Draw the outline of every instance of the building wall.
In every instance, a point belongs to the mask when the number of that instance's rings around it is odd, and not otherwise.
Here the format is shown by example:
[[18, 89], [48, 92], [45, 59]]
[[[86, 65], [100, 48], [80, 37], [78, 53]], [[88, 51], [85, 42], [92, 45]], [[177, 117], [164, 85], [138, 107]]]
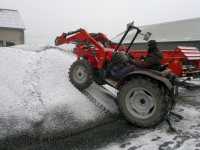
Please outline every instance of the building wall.
[[2, 42], [1, 41], [3, 41], [3, 46], [6, 46], [6, 41], [10, 41], [15, 43], [16, 45], [20, 44], [24, 44], [24, 30], [20, 29], [16, 29], [4, 28], [0, 28], [0, 45], [0, 47]]
[[[188, 46], [197, 47], [200, 51], [200, 41], [175, 41], [171, 42], [158, 42], [158, 45], [159, 49], [164, 50], [172, 50], [176, 48], [178, 46]], [[132, 48], [134, 49], [141, 50], [147, 49], [147, 43], [135, 43]]]

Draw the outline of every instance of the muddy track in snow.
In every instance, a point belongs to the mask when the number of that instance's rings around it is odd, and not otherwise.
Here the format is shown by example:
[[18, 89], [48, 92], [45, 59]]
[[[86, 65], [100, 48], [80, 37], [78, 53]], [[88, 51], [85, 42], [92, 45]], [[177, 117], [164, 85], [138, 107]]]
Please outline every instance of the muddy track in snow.
[[38, 86], [40, 79], [39, 74], [38, 76], [38, 72], [40, 69], [40, 65], [42, 61], [42, 57], [40, 56], [37, 60], [32, 62], [31, 64], [30, 62], [30, 66], [29, 70], [26, 71], [27, 75], [24, 80], [23, 83], [28, 90], [28, 93], [25, 94], [32, 96], [33, 98], [33, 94], [35, 96], [37, 101], [39, 101], [44, 107], [44, 103], [42, 99], [40, 90]]

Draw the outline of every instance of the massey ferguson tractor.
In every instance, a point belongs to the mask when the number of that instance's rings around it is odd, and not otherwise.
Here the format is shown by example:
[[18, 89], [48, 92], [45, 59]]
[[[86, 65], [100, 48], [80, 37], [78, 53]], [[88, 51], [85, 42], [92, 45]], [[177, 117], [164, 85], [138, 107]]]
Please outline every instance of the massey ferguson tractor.
[[[75, 31], [64, 33], [55, 39], [55, 45], [74, 43], [75, 45], [74, 52], [77, 57], [77, 59], [71, 66], [69, 70], [69, 79], [74, 86], [81, 91], [89, 87], [94, 82], [100, 85], [107, 84], [118, 90], [117, 100], [121, 111], [127, 119], [130, 122], [140, 127], [151, 127], [157, 125], [168, 117], [175, 103], [174, 98], [176, 94], [176, 87], [178, 82], [175, 75], [170, 72], [166, 64], [160, 65], [157, 70], [151, 69], [147, 69], [135, 66], [133, 70], [127, 72], [120, 76], [115, 76], [113, 72], [117, 70], [124, 69], [135, 63], [128, 63], [133, 61], [140, 58], [138, 53], [136, 58], [134, 52], [131, 48], [135, 40], [139, 34], [144, 36], [144, 40], [148, 40], [151, 34], [148, 32], [143, 34], [141, 30], [132, 23], [129, 23], [127, 28], [118, 44], [110, 42], [104, 34], [98, 33], [99, 34], [89, 33], [83, 29], [79, 29]], [[128, 46], [121, 45], [123, 42], [127, 35], [131, 30], [135, 30], [136, 32]], [[143, 51], [141, 55], [147, 55]]]

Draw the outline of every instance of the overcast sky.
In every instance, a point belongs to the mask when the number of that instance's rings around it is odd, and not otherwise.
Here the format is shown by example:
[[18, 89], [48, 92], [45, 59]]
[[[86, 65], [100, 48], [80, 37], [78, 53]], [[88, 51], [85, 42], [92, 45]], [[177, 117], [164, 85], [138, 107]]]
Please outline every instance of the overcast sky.
[[82, 27], [92, 32], [102, 32], [106, 33], [110, 37], [111, 37], [124, 30], [127, 23], [135, 19], [136, 25], [153, 24], [163, 22], [185, 19], [189, 18], [200, 17], [200, 0], [0, 0], [0, 7], [3, 8], [14, 9], [18, 9], [21, 14], [25, 24], [27, 33], [36, 36], [49, 36], [49, 38], [54, 38], [55, 35]]

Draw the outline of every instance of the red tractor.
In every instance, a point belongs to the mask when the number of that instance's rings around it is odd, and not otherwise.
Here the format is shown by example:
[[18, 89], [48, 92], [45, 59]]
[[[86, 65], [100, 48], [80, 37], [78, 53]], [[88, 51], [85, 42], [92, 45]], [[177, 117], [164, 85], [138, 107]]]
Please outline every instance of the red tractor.
[[[162, 64], [165, 65], [167, 64], [167, 68], [168, 68], [178, 77], [191, 77], [198, 78], [200, 75], [200, 51], [195, 47], [191, 47], [179, 46], [174, 50], [162, 50], [163, 56]], [[118, 46], [118, 50], [121, 51], [127, 51], [129, 45], [125, 44], [119, 46], [118, 43], [115, 43], [110, 40], [102, 33], [90, 33], [90, 37], [91, 36], [98, 42], [105, 47], [108, 48], [116, 49]], [[129, 49], [129, 54], [136, 60], [142, 60], [147, 54], [148, 53], [147, 50], [141, 50], [133, 49], [132, 46]], [[64, 40], [66, 39], [62, 39], [60, 42], [62, 43], [67, 41]], [[149, 36], [150, 34], [151, 33], [146, 34]]]
[[[151, 127], [156, 125], [165, 119], [168, 115], [171, 110], [174, 103], [175, 88], [176, 88], [174, 76], [173, 76], [166, 70], [166, 66], [160, 66], [160, 69], [158, 70], [147, 69], [135, 67], [135, 69], [128, 72], [117, 78], [112, 74], [113, 70], [121, 67], [126, 68], [129, 64], [126, 63], [127, 60], [134, 59], [130, 51], [132, 45], [139, 34], [141, 34], [141, 30], [132, 23], [127, 25], [127, 28], [119, 43], [118, 44], [114, 44], [107, 39], [103, 34], [96, 34], [87, 32], [83, 29], [79, 29], [72, 32], [64, 33], [59, 37], [57, 37], [55, 41], [55, 45], [60, 45], [66, 43], [72, 43], [76, 44], [74, 51], [78, 59], [71, 65], [69, 72], [69, 77], [71, 82], [74, 86], [80, 90], [83, 90], [89, 87], [94, 81], [98, 84], [107, 84], [113, 87], [119, 91], [117, 96], [118, 102], [120, 109], [126, 118], [132, 123], [138, 126], [143, 127]], [[124, 51], [122, 43], [127, 35], [131, 30], [137, 30], [132, 40], [128, 46]], [[145, 38], [143, 39], [148, 40], [150, 36], [150, 32], [146, 34], [143, 34]], [[122, 62], [117, 64], [115, 62], [117, 60]]]

